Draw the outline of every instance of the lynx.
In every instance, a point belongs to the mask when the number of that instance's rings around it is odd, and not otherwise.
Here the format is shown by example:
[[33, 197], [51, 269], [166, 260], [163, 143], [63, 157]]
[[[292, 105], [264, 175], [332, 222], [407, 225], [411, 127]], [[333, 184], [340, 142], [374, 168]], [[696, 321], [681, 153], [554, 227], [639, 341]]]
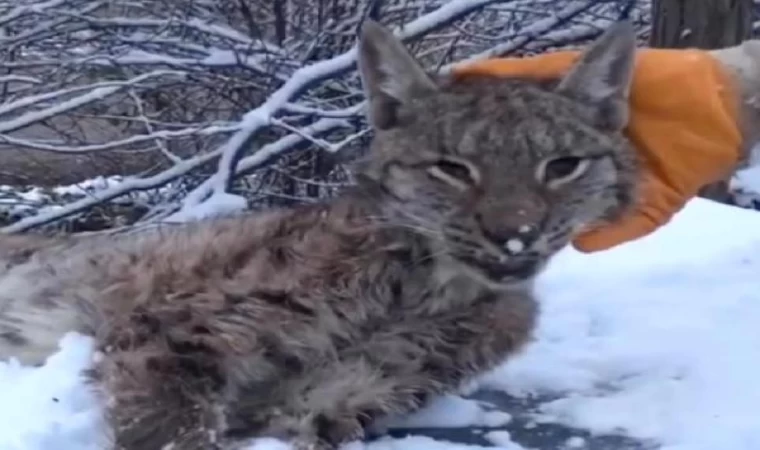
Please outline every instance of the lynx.
[[564, 78], [541, 84], [525, 80], [478, 78], [455, 80], [429, 76], [390, 31], [371, 21], [361, 28], [357, 62], [368, 101], [368, 116], [375, 134], [368, 156], [356, 165], [356, 183], [337, 198], [322, 203], [207, 220], [119, 237], [39, 238], [27, 235], [0, 238], [0, 255], [6, 262], [0, 277], [0, 358], [15, 357], [27, 364], [42, 364], [65, 332], [76, 331], [94, 336], [97, 353], [87, 377], [103, 399], [113, 449], [136, 450], [237, 448], [252, 437], [280, 437], [303, 449], [334, 449], [342, 443], [363, 438], [368, 427], [382, 418], [410, 413], [435, 396], [452, 391], [520, 351], [531, 339], [539, 310], [532, 283], [551, 259], [584, 226], [622, 214], [634, 201], [635, 158], [621, 131], [625, 125], [636, 40], [631, 25], [616, 25], [595, 42]]

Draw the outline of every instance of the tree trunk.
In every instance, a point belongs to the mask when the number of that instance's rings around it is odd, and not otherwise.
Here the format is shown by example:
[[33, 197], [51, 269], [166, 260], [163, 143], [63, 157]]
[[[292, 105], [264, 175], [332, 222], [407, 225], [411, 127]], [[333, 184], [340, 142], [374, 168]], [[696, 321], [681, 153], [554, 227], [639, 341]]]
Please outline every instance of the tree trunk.
[[[714, 49], [734, 46], [751, 37], [753, 22], [753, 0], [652, 0], [653, 23], [649, 42], [651, 47], [670, 48], [691, 48]], [[699, 196], [723, 203], [730, 203], [732, 198], [729, 189], [729, 180], [727, 179], [704, 187], [700, 192]]]
[[753, 17], [753, 0], [653, 0], [652, 6], [653, 22], [649, 46], [665, 48], [680, 48], [693, 47], [707, 49], [713, 49], [733, 46], [751, 37]]

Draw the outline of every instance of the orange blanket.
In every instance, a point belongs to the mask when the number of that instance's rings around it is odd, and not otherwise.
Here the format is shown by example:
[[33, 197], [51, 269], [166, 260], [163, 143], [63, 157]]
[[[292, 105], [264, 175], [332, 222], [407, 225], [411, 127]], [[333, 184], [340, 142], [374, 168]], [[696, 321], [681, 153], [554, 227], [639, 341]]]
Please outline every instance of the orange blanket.
[[[635, 211], [618, 223], [607, 224], [579, 236], [574, 243], [575, 248], [586, 252], [599, 251], [648, 234], [667, 222], [702, 186], [719, 180], [731, 173], [738, 161], [742, 142], [738, 121], [738, 94], [732, 80], [719, 63], [705, 51], [693, 49], [642, 49], [638, 51], [631, 95], [631, 115], [626, 134], [638, 151], [644, 168], [641, 201]], [[562, 51], [533, 57], [493, 59], [457, 66], [454, 71], [455, 76], [466, 76], [471, 74], [501, 76], [530, 76], [540, 78], [559, 78], [572, 64], [581, 53], [573, 51]]]

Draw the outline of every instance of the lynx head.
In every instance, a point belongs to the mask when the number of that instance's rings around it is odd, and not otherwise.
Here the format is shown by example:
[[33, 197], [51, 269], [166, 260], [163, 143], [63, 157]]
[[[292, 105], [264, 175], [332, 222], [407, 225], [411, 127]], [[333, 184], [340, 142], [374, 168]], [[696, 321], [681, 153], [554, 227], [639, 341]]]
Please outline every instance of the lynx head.
[[359, 170], [359, 179], [380, 187], [386, 198], [383, 214], [386, 220], [430, 237], [437, 254], [445, 254], [446, 260], [491, 284], [504, 285], [532, 278], [555, 252], [566, 246], [580, 229], [602, 219], [612, 219], [631, 204], [635, 171], [633, 154], [621, 133], [628, 121], [628, 100], [634, 65], [635, 37], [632, 26], [626, 23], [614, 26], [585, 51], [564, 77], [551, 83], [492, 77], [469, 77], [457, 80], [436, 81], [425, 72], [390, 31], [371, 21], [363, 26], [358, 49], [359, 69], [368, 102], [368, 116], [376, 134], [369, 155]]

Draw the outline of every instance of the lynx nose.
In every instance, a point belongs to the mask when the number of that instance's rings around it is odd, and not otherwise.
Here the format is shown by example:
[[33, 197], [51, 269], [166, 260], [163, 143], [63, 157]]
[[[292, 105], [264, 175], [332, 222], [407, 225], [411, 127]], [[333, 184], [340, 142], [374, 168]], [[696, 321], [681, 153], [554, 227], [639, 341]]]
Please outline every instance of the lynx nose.
[[480, 226], [485, 237], [511, 254], [518, 254], [532, 245], [538, 238], [540, 234], [540, 230], [537, 226], [530, 224], [523, 224], [515, 226], [508, 226], [490, 227]]

